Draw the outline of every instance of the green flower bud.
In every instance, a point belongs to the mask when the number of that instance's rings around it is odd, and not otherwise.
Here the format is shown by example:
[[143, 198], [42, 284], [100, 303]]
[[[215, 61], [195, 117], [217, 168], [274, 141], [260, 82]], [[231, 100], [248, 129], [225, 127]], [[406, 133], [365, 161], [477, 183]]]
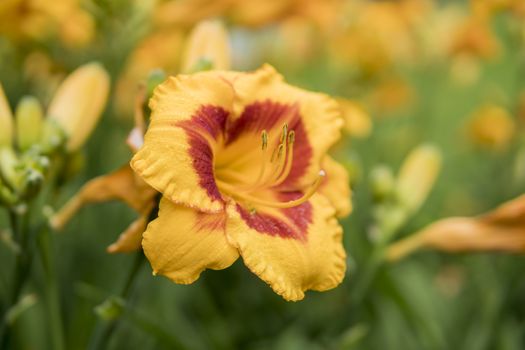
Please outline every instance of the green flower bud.
[[122, 314], [124, 307], [125, 303], [123, 299], [114, 296], [108, 298], [101, 304], [95, 307], [95, 313], [101, 318], [108, 321], [113, 320], [117, 318]]
[[12, 146], [13, 132], [13, 120], [12, 113], [2, 87], [0, 83], [0, 147], [4, 146], [10, 147]]
[[0, 149], [0, 175], [4, 182], [12, 189], [17, 192], [21, 189], [22, 183], [23, 181], [20, 175], [20, 167], [21, 169], [20, 161], [14, 151], [10, 148], [5, 147]]
[[17, 143], [20, 150], [24, 151], [40, 141], [42, 132], [43, 116], [42, 106], [36, 98], [29, 96], [20, 100], [16, 110], [16, 129]]
[[44, 175], [39, 171], [28, 167], [24, 173], [23, 179], [22, 192], [22, 198], [26, 199], [34, 197], [40, 190], [44, 181]]
[[392, 193], [394, 188], [395, 183], [394, 176], [391, 169], [389, 167], [382, 165], [376, 167], [371, 171], [370, 178], [372, 191], [374, 198], [380, 201], [385, 199], [389, 197]]
[[65, 147], [67, 139], [66, 133], [59, 124], [56, 120], [51, 119], [47, 118], [44, 122], [40, 144], [42, 148], [42, 152], [45, 154], [51, 154], [60, 149]]

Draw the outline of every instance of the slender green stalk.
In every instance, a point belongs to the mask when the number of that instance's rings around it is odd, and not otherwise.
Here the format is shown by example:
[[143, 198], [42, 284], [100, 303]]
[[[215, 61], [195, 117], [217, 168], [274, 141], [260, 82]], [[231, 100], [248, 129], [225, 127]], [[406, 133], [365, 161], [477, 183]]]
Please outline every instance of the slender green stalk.
[[54, 256], [52, 241], [53, 238], [51, 232], [46, 228], [44, 228], [41, 233], [39, 239], [39, 250], [45, 275], [46, 287], [46, 297], [49, 316], [49, 320], [51, 329], [51, 336], [52, 348], [55, 350], [61, 350], [65, 349], [64, 340], [63, 324], [62, 320], [59, 293]]
[[384, 260], [386, 248], [386, 243], [378, 243], [374, 248], [367, 263], [365, 268], [361, 274], [361, 277], [357, 281], [354, 287], [353, 298], [354, 304], [360, 304], [364, 299], [366, 294], [374, 280]]
[[[90, 343], [89, 349], [96, 350], [106, 349], [117, 327], [120, 318], [117, 318], [102, 324], [97, 325], [95, 332]], [[119, 295], [120, 299], [127, 301], [131, 293], [134, 283], [139, 272], [145, 261], [145, 258], [142, 250], [137, 252], [130, 271], [127, 277], [124, 285]]]
[[12, 231], [20, 249], [16, 256], [12, 290], [10, 292], [8, 298], [8, 302], [2, 321], [0, 328], [1, 349], [6, 349], [10, 347], [12, 331], [9, 331], [10, 325], [6, 322], [8, 321], [5, 317], [10, 309], [15, 306], [20, 298], [20, 295], [29, 276], [31, 261], [31, 254], [29, 251], [29, 233], [27, 227], [27, 214], [23, 214], [21, 215], [13, 210], [9, 210], [9, 214]]

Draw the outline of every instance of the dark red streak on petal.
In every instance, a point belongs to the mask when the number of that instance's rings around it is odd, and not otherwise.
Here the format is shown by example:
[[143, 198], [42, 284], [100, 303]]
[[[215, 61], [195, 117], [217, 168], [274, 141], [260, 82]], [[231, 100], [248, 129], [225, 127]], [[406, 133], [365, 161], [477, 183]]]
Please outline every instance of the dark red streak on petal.
[[222, 197], [215, 181], [213, 165], [213, 160], [214, 156], [212, 148], [207, 139], [203, 136], [203, 132], [207, 133], [215, 139], [219, 136], [223, 134], [225, 124], [228, 116], [228, 112], [220, 107], [206, 105], [201, 107], [197, 113], [189, 120], [176, 123], [178, 127], [182, 127], [185, 131], [188, 137], [189, 149], [189, 153], [192, 158], [193, 166], [199, 177], [199, 183], [206, 191], [210, 198], [222, 201]]
[[258, 134], [265, 130], [269, 131], [271, 129], [275, 127], [280, 128], [285, 121], [290, 120], [300, 120], [300, 115], [298, 114], [297, 107], [278, 103], [267, 100], [260, 102], [256, 102], [250, 105], [246, 106], [242, 114], [235, 122], [228, 126], [226, 136], [226, 146], [232, 143], [247, 133], [254, 133]]

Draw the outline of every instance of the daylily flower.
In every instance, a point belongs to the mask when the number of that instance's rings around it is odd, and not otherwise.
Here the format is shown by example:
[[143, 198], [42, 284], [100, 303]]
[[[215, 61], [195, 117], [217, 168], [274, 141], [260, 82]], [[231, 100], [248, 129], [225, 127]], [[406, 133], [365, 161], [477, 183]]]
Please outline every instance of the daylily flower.
[[339, 138], [339, 131], [343, 123], [337, 103], [327, 96], [302, 90], [286, 84], [270, 65], [252, 73], [213, 71], [172, 77], [157, 87], [150, 102], [152, 113], [144, 144], [131, 160], [131, 166], [143, 180], [162, 194], [158, 218], [151, 222], [143, 236], [142, 246], [155, 274], [164, 275], [176, 283], [187, 284], [194, 282], [205, 269], [223, 269], [232, 265], [241, 255], [246, 266], [287, 300], [301, 300], [306, 290], [324, 291], [335, 287], [342, 281], [345, 271], [345, 252], [342, 245], [342, 230], [335, 216], [348, 214], [351, 208], [347, 174], [344, 168], [327, 155], [328, 148]]
[[517, 198], [505, 203], [494, 210], [478, 217], [455, 217], [442, 219], [426, 227], [420, 231], [394, 244], [389, 248], [388, 255], [390, 260], [398, 260], [419, 249], [425, 248], [441, 250], [449, 253], [463, 252], [500, 251], [514, 253], [525, 253], [525, 195]]

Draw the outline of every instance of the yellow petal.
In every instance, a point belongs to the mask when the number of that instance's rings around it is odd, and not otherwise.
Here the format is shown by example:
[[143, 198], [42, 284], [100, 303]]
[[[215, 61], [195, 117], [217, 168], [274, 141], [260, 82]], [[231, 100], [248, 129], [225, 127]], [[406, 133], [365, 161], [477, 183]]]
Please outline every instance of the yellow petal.
[[329, 156], [325, 156], [323, 163], [323, 168], [326, 174], [325, 179], [319, 190], [331, 203], [335, 207], [337, 217], [343, 217], [349, 215], [352, 210], [350, 182], [349, 175], [344, 167]]
[[13, 142], [13, 118], [11, 110], [1, 84], [0, 85], [0, 146], [6, 146], [11, 147]]
[[237, 247], [247, 267], [254, 273], [271, 286], [273, 290], [287, 300], [294, 301], [303, 299], [305, 290], [325, 291], [334, 288], [341, 283], [346, 270], [345, 253], [342, 243], [342, 229], [335, 217], [335, 211], [326, 198], [316, 193], [311, 199], [307, 205], [296, 211], [289, 217], [263, 215], [262, 213], [250, 213], [236, 207], [229, 207], [226, 233], [229, 241]]
[[51, 225], [56, 229], [62, 229], [74, 214], [86, 204], [104, 202], [117, 199], [123, 201], [136, 211], [141, 212], [150, 205], [157, 193], [134, 174], [128, 164], [118, 170], [110, 174], [98, 177], [86, 183], [73, 198], [72, 197], [60, 211], [55, 214], [51, 220]]
[[220, 126], [215, 122], [222, 118], [223, 124], [230, 110], [234, 96], [231, 84], [214, 72], [204, 72], [191, 75], [181, 75], [170, 78], [156, 89], [150, 103], [152, 112], [150, 125], [145, 136], [143, 147], [136, 153], [131, 162], [132, 168], [149, 184], [173, 202], [193, 207], [205, 212], [220, 212], [223, 208], [224, 204], [216, 186], [213, 171], [213, 152], [216, 145], [213, 137], [220, 137]]
[[77, 69], [66, 78], [59, 87], [52, 100], [49, 107], [48, 112], [49, 117], [56, 120], [62, 127], [69, 137], [67, 147], [69, 151], [74, 151], [82, 146], [95, 127], [104, 108], [108, 97], [110, 85], [109, 75], [101, 65], [97, 63], [89, 63]]
[[[307, 186], [313, 182], [318, 175], [321, 168], [321, 162], [328, 149], [340, 138], [340, 130], [343, 125], [339, 107], [336, 101], [324, 94], [307, 91], [292, 86], [285, 83], [282, 76], [276, 72], [273, 67], [266, 65], [251, 74], [238, 75], [233, 81], [236, 95], [234, 110], [234, 118], [240, 118], [246, 107], [268, 102], [297, 108], [299, 113], [301, 126], [297, 126], [295, 148], [294, 167], [299, 168], [304, 167], [301, 171], [297, 171], [298, 178], [292, 180], [302, 187]], [[304, 136], [299, 132], [304, 129]], [[291, 125], [289, 129], [294, 129]]]
[[228, 33], [224, 25], [219, 20], [207, 20], [201, 22], [194, 28], [189, 37], [185, 47], [181, 70], [184, 72], [191, 72], [198, 65], [199, 61], [204, 59], [210, 62], [213, 69], [220, 70], [228, 70], [231, 64], [230, 51], [230, 46], [228, 37]]
[[149, 224], [146, 231], [143, 235], [143, 246], [144, 252], [151, 264], [155, 275], [160, 274], [167, 277], [176, 283], [189, 284], [197, 280], [201, 272], [206, 269], [220, 270], [228, 267], [234, 263], [238, 257], [238, 251], [228, 243], [224, 234], [225, 224], [225, 213], [213, 214], [202, 213], [186, 207], [174, 204], [167, 199], [163, 197], [160, 203], [159, 217]]

